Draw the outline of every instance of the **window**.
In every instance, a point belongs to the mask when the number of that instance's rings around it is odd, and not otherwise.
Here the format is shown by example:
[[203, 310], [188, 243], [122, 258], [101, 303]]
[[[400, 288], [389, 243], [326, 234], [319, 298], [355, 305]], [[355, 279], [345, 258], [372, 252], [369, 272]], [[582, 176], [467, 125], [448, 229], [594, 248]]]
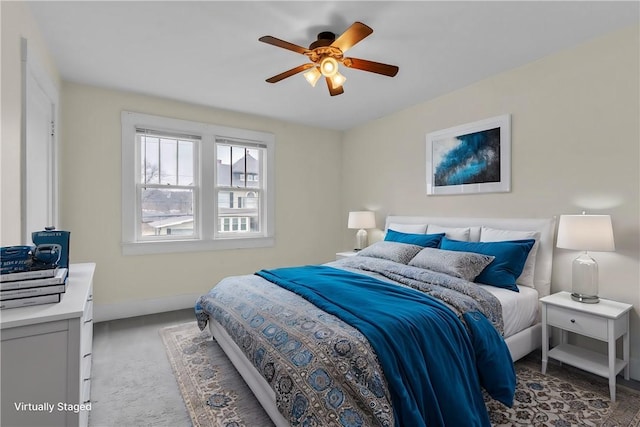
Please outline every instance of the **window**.
[[139, 240], [148, 240], [162, 238], [166, 239], [178, 235], [185, 237], [194, 237], [198, 218], [194, 218], [195, 204], [196, 199], [195, 194], [198, 187], [195, 173], [197, 161], [196, 148], [201, 140], [199, 136], [177, 135], [170, 133], [137, 128], [136, 133], [136, 148], [140, 154], [140, 178], [136, 183], [137, 204], [139, 208]]
[[218, 126], [129, 112], [122, 112], [122, 224], [123, 254], [137, 254], [272, 246], [274, 232], [274, 189], [273, 168], [275, 145], [273, 134]]

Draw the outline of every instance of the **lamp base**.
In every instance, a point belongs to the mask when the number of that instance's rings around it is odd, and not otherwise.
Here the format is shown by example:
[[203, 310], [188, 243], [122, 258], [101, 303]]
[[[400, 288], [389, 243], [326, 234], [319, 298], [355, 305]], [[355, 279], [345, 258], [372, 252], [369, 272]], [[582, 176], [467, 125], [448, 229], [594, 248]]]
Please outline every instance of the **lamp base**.
[[579, 302], [584, 303], [592, 304], [599, 303], [599, 297], [597, 296], [585, 295], [576, 293], [572, 293], [571, 296], [572, 300]]
[[573, 260], [572, 269], [572, 292], [571, 296], [574, 301], [592, 304], [599, 302], [598, 293], [598, 266], [596, 261], [585, 252]]
[[368, 234], [366, 230], [362, 229], [361, 229], [357, 232], [356, 237], [356, 244], [355, 251], [358, 251], [363, 249], [367, 247], [368, 241]]

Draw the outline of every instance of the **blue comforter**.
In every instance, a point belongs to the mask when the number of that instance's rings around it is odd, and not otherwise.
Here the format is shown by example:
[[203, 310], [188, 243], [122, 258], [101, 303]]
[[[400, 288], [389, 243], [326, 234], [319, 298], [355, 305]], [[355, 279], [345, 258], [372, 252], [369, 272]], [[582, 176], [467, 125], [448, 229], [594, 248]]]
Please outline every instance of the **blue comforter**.
[[397, 426], [490, 426], [489, 419], [482, 395], [481, 386], [494, 398], [511, 407], [515, 390], [515, 374], [511, 357], [502, 337], [481, 313], [472, 311], [463, 314], [464, 324], [445, 304], [417, 290], [385, 282], [372, 277], [324, 266], [305, 266], [261, 271], [256, 274], [301, 296], [323, 310], [338, 317], [363, 333], [375, 350], [388, 382]]

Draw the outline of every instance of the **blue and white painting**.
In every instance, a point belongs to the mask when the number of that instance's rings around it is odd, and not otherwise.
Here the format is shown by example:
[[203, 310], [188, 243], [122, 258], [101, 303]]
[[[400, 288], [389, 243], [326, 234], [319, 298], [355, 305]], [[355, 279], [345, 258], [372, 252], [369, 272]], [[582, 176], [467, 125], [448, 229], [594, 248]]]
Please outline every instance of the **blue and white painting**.
[[432, 141], [433, 183], [435, 187], [470, 184], [500, 183], [501, 179], [501, 152], [500, 127], [480, 131]]

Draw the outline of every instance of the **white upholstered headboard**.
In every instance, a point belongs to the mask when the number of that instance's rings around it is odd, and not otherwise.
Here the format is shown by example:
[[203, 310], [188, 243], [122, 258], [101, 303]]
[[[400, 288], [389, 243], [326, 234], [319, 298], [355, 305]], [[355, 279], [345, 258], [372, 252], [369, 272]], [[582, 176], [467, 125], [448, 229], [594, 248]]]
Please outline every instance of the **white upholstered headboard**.
[[430, 224], [445, 227], [472, 227], [470, 241], [479, 241], [479, 228], [483, 226], [491, 228], [506, 230], [537, 231], [540, 233], [540, 237], [534, 273], [534, 285], [541, 297], [550, 294], [550, 287], [552, 268], [555, 227], [555, 218], [479, 218], [443, 217], [396, 216], [388, 216], [385, 225], [385, 232], [391, 223], [398, 224]]

